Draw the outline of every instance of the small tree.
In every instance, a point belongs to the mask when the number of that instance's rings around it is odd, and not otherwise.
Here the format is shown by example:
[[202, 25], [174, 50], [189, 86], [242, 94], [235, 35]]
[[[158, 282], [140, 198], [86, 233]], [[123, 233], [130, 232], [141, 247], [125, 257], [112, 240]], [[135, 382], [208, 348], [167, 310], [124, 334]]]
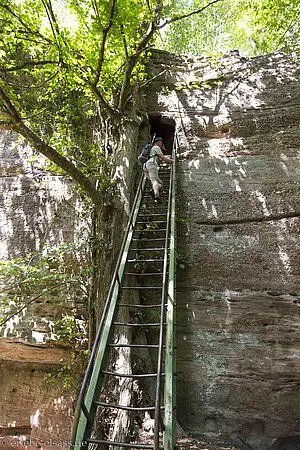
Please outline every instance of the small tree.
[[191, 13], [176, 15], [169, 2], [163, 5], [161, 0], [134, 1], [120, 0], [95, 0], [78, 2], [73, 0], [1, 0], [0, 5], [1, 18], [0, 51], [1, 60], [0, 77], [0, 125], [21, 134], [36, 150], [44, 155], [76, 181], [96, 205], [101, 204], [101, 183], [95, 184], [95, 176], [100, 177], [91, 169], [99, 166], [100, 149], [91, 138], [85, 140], [86, 130], [90, 125], [101, 124], [102, 135], [105, 129], [103, 125], [108, 119], [116, 126], [122, 118], [131, 115], [132, 85], [145, 76], [141, 58], [150, 47], [156, 32], [171, 23], [202, 11], [220, 0], [215, 0]]

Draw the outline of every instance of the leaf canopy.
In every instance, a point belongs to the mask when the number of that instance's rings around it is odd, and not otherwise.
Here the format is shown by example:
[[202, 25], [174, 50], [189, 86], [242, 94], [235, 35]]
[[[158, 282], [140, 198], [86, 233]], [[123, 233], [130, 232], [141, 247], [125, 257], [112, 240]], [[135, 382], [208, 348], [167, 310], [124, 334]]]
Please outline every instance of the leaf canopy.
[[[294, 50], [299, 50], [300, 31], [299, 26], [299, 0], [223, 0], [213, 4], [198, 15], [194, 15], [170, 25], [163, 41], [163, 47], [175, 52], [196, 55], [220, 55], [233, 49], [237, 49], [246, 56], [255, 56], [280, 50], [288, 52]], [[183, 0], [174, 0], [173, 6], [180, 15], [197, 9], [206, 3], [199, 0], [188, 1]], [[162, 41], [158, 40], [157, 45], [162, 47]]]
[[103, 164], [101, 146], [91, 130], [108, 119], [116, 123], [130, 112], [132, 88], [146, 76], [143, 58], [153, 44], [176, 53], [187, 53], [197, 55], [219, 55], [235, 47], [249, 56], [281, 49], [288, 51], [299, 48], [299, 35], [298, 0], [168, 0], [163, 4], [161, 0], [70, 0], [0, 0], [0, 125], [14, 130], [23, 135], [38, 150], [77, 181], [95, 201], [97, 194], [88, 177], [97, 177]]

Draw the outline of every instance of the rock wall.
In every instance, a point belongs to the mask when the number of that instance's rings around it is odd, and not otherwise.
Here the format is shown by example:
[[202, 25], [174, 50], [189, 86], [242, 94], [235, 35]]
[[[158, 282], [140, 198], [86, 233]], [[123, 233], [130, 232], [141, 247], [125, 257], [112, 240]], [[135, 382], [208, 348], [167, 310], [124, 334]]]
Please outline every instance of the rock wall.
[[[54, 322], [66, 315], [75, 316], [77, 323], [85, 321], [88, 301], [76, 284], [67, 294], [54, 292], [35, 301], [31, 292], [26, 301], [34, 301], [1, 328], [0, 349], [0, 378], [2, 387], [0, 395], [0, 449], [20, 448], [53, 450], [59, 448], [66, 450], [70, 448], [71, 431], [78, 390], [77, 375], [64, 368], [73, 362], [72, 345], [66, 346], [53, 331]], [[44, 160], [18, 139], [16, 135], [8, 132], [1, 132], [0, 137], [0, 261], [26, 257], [30, 254], [60, 244], [83, 242], [89, 247], [87, 230], [92, 228], [88, 210], [81, 216], [82, 203], [74, 191], [71, 180], [43, 171]], [[139, 119], [120, 126], [114, 144], [119, 143], [111, 158], [111, 167], [115, 169], [116, 191], [112, 204], [108, 203], [99, 218], [96, 248], [98, 258], [92, 275], [98, 278], [94, 289], [99, 303], [94, 305], [96, 320], [100, 320], [103, 305], [108, 289], [126, 226], [135, 184], [136, 155], [135, 151], [139, 137]], [[7, 286], [2, 286], [0, 281], [0, 326], [2, 309], [7, 309], [7, 304], [1, 302], [7, 293]], [[78, 261], [73, 257], [72, 264], [85, 265], [84, 255], [79, 252]], [[11, 314], [19, 307], [11, 302]], [[71, 383], [69, 390], [64, 386]]]
[[52, 372], [62, 368], [71, 358], [70, 350], [44, 345], [40, 346], [31, 345], [20, 342], [1, 339], [0, 344], [0, 377], [1, 381], [0, 404], [0, 449], [6, 450], [10, 448], [38, 448], [42, 449], [47, 448], [51, 450], [58, 447], [65, 450], [69, 449], [70, 432], [72, 423], [75, 397], [71, 390], [60, 390], [57, 383], [46, 383], [46, 377]]
[[[24, 298], [25, 303], [37, 298], [17, 315], [12, 316], [23, 305], [15, 302], [8, 296], [14, 289], [8, 279], [0, 281], [0, 323], [4, 319], [3, 310], [13, 317], [1, 327], [0, 352], [0, 378], [1, 382], [0, 403], [0, 449], [16, 448], [31, 444], [31, 448], [70, 448], [62, 443], [70, 440], [70, 433], [73, 415], [75, 396], [74, 389], [62, 389], [63, 381], [59, 376], [72, 359], [72, 349], [54, 341], [53, 324], [67, 313], [73, 315], [76, 309], [79, 318], [84, 308], [82, 294], [76, 289], [69, 289], [58, 295], [55, 291], [45, 296], [39, 296], [41, 288], [33, 295]], [[20, 141], [14, 133], [1, 130], [0, 137], [0, 254], [1, 269], [6, 260], [23, 258], [49, 247], [72, 243], [84, 234], [84, 224], [77, 219], [81, 207], [79, 199], [74, 193], [70, 181], [61, 176], [52, 175], [43, 170], [43, 158], [34, 154], [30, 148]], [[55, 440], [58, 445], [52, 445]]]
[[[149, 67], [152, 79], [146, 87], [144, 112], [175, 121], [179, 145], [177, 167], [178, 272], [177, 277], [178, 328], [177, 333], [177, 418], [187, 432], [217, 442], [222, 442], [246, 449], [295, 449], [300, 447], [299, 374], [299, 307], [300, 303], [299, 262], [300, 257], [299, 216], [300, 133], [299, 56], [278, 54], [248, 60], [233, 53], [218, 61], [180, 57], [156, 51]], [[12, 136], [5, 132], [0, 136], [2, 140], [1, 196], [1, 259], [17, 257], [38, 249], [44, 241], [73, 241], [78, 225], [73, 221], [74, 201], [63, 178], [46, 175], [32, 165], [29, 158], [23, 158]], [[44, 343], [42, 359], [29, 359], [34, 347], [26, 345], [27, 353], [20, 353], [18, 343], [7, 341], [13, 350], [2, 354], [1, 377], [5, 382], [2, 390], [0, 424], [3, 436], [14, 438], [10, 428], [16, 428], [16, 434], [39, 439], [40, 443], [51, 437], [61, 443], [69, 436], [73, 403], [73, 396], [63, 397], [56, 388], [45, 383], [44, 377], [49, 369], [61, 366], [70, 356], [68, 352], [62, 357], [58, 348], [51, 358], [49, 345]], [[125, 182], [120, 188], [120, 210], [125, 223], [133, 180], [130, 176], [134, 154], [126, 151], [115, 175]], [[133, 149], [137, 141], [137, 127], [132, 124], [127, 145]], [[113, 243], [121, 240], [123, 229], [119, 227], [114, 233]], [[24, 398], [19, 407], [16, 399]], [[16, 354], [13, 361], [8, 357]]]
[[274, 54], [247, 60], [234, 51], [220, 60], [184, 58], [159, 51], [154, 53], [148, 68], [151, 79], [145, 97], [147, 113], [175, 120], [179, 144], [177, 163], [177, 211], [178, 233], [177, 314], [177, 417], [186, 432], [217, 442], [223, 442], [244, 449], [300, 449], [300, 355], [299, 351], [300, 271], [300, 136], [299, 55]]
[[[38, 264], [42, 254], [53, 248], [66, 244], [83, 241], [86, 234], [87, 224], [80, 220], [80, 213], [82, 205], [78, 196], [74, 195], [71, 181], [62, 176], [55, 175], [45, 171], [43, 167], [45, 160], [42, 156], [36, 154], [18, 138], [14, 132], [1, 131], [0, 137], [0, 261], [4, 262], [10, 260], [27, 258], [31, 255], [31, 264]], [[24, 303], [30, 302], [28, 307], [15, 316], [1, 328], [1, 336], [8, 337], [17, 337], [32, 343], [42, 343], [54, 338], [53, 324], [68, 312], [72, 316], [74, 307], [82, 312], [84, 308], [81, 292], [77, 289], [65, 289], [63, 293], [58, 296], [56, 290], [31, 302], [32, 297], [40, 295], [40, 290], [46, 288], [44, 283], [37, 291], [30, 292], [28, 299], [24, 293]], [[8, 288], [14, 283], [10, 281], [8, 285], [2, 286], [5, 281], [1, 278], [0, 283], [1, 289], [0, 300], [16, 292]], [[18, 310], [18, 304], [13, 301], [8, 300], [9, 306], [4, 302], [4, 306], [0, 302], [0, 312], [6, 309], [8, 315]], [[78, 265], [78, 270], [84, 262], [84, 253], [80, 255], [74, 252], [72, 266]], [[17, 260], [16, 265], [21, 262]]]
[[0, 137], [0, 239], [0, 259], [7, 259], [16, 258], [41, 249], [44, 245], [68, 242], [73, 242], [81, 232], [79, 223], [74, 212], [80, 210], [80, 201], [73, 194], [70, 181], [62, 176], [52, 175], [43, 170], [44, 158], [40, 155], [35, 155], [30, 148], [20, 141], [15, 133], [1, 130]]

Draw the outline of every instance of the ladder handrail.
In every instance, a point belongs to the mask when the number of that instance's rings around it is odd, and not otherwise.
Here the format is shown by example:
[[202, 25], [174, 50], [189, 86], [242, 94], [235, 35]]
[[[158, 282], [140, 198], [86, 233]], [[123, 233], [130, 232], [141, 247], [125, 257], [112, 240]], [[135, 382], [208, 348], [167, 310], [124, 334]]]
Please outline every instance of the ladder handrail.
[[168, 276], [168, 263], [169, 241], [170, 226], [172, 210], [173, 172], [175, 165], [175, 146], [176, 138], [174, 135], [174, 142], [172, 150], [173, 163], [170, 169], [171, 171], [169, 183], [169, 190], [168, 203], [167, 218], [165, 238], [164, 255], [163, 278], [162, 286], [161, 309], [160, 323], [159, 344], [157, 371], [156, 398], [155, 403], [154, 426], [154, 450], [159, 450], [160, 446], [159, 440], [160, 424], [160, 416], [161, 408], [160, 410], [161, 392], [162, 365], [163, 351], [163, 345], [165, 321], [165, 307], [168, 290], [168, 284], [167, 280]]
[[175, 159], [178, 148], [178, 138], [175, 133], [174, 152], [173, 159], [172, 184], [170, 232], [169, 249], [169, 265], [168, 288], [166, 318], [165, 355], [165, 369], [164, 392], [164, 427], [163, 446], [164, 450], [174, 449], [176, 444], [176, 397], [175, 376], [176, 368], [175, 335], [176, 307], [175, 289], [176, 279], [176, 184]]
[[[163, 395], [161, 386], [163, 377], [165, 377], [164, 393], [164, 449], [173, 449], [175, 444], [175, 433], [174, 404], [175, 395], [174, 388], [175, 383], [174, 378], [174, 311], [175, 295], [174, 291], [175, 269], [175, 161], [178, 143], [175, 133], [172, 151], [173, 162], [170, 168], [168, 207], [166, 215], [166, 226], [164, 230], [165, 235], [163, 248], [164, 252], [162, 275], [162, 287], [161, 298], [160, 311], [158, 356], [157, 363], [155, 408], [154, 413], [154, 450], [161, 449], [160, 443], [161, 401]], [[72, 450], [81, 450], [86, 447], [85, 439], [89, 438], [93, 423], [95, 411], [93, 404], [98, 404], [94, 400], [99, 394], [99, 386], [101, 386], [103, 373], [101, 369], [105, 360], [105, 350], [109, 342], [109, 337], [119, 293], [123, 288], [122, 284], [134, 231], [137, 224], [139, 210], [142, 202], [146, 179], [144, 173], [142, 173], [134, 200], [107, 297], [103, 309], [102, 314], [92, 350], [79, 395], [75, 410], [72, 434]], [[162, 372], [163, 353], [167, 350], [166, 359], [168, 363], [165, 367], [166, 374]], [[167, 316], [167, 324], [164, 323]]]
[[78, 426], [81, 414], [83, 413], [87, 420], [88, 412], [84, 404], [84, 398], [94, 367], [94, 363], [101, 337], [106, 317], [109, 310], [109, 307], [113, 293], [117, 283], [119, 287], [121, 280], [120, 281], [118, 274], [129, 233], [134, 227], [133, 222], [137, 207], [142, 195], [143, 187], [145, 183], [145, 175], [142, 173], [129, 219], [127, 225], [115, 269], [110, 287], [103, 310], [101, 320], [97, 332], [87, 368], [85, 374], [76, 405], [74, 416], [74, 422], [72, 432], [72, 449], [75, 445]]

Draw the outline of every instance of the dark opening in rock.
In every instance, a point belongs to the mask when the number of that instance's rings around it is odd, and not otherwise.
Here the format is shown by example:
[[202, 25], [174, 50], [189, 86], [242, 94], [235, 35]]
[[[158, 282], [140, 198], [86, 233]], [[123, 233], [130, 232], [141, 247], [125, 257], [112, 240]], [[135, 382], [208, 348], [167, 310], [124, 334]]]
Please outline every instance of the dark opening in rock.
[[300, 449], [300, 436], [285, 436], [287, 437], [278, 438], [275, 442], [270, 448], [270, 450], [296, 450]]
[[213, 232], [218, 233], [218, 232], [222, 232], [224, 228], [225, 227], [219, 226], [217, 226], [213, 228]]
[[160, 115], [149, 115], [150, 133], [152, 137], [154, 135], [163, 137], [164, 145], [167, 151], [166, 154], [170, 155], [172, 151], [174, 138], [175, 128], [175, 124], [174, 120], [167, 118], [163, 117]]

